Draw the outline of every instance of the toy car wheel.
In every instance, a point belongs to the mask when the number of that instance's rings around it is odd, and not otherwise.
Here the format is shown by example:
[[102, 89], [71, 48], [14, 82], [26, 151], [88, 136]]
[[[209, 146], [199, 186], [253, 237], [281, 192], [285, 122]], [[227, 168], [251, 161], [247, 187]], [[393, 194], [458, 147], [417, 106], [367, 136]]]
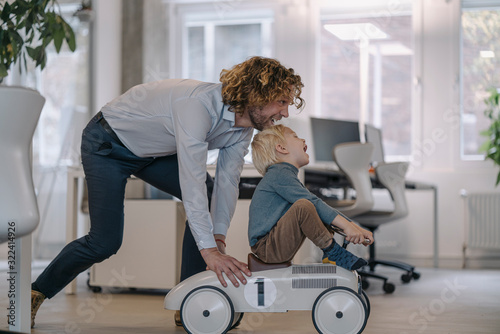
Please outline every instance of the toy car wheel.
[[230, 329], [232, 330], [233, 329], [237, 328], [240, 324], [244, 314], [244, 312], [235, 312], [234, 314], [234, 318], [233, 323]]
[[212, 286], [201, 286], [190, 291], [184, 299], [180, 309], [181, 321], [183, 326], [187, 333], [196, 334], [214, 334], [227, 333], [233, 324], [234, 314], [234, 308], [232, 303], [227, 294], [220, 289]]
[[352, 334], [361, 333], [366, 325], [367, 319], [366, 312], [367, 314], [366, 306], [360, 296], [351, 289], [344, 287], [333, 287], [324, 291], [317, 297], [312, 310], [312, 316], [314, 325], [319, 334]]
[[362, 289], [361, 294], [362, 300], [363, 300], [367, 311], [366, 318], [368, 320], [370, 314], [371, 308], [369, 299], [365, 292]]

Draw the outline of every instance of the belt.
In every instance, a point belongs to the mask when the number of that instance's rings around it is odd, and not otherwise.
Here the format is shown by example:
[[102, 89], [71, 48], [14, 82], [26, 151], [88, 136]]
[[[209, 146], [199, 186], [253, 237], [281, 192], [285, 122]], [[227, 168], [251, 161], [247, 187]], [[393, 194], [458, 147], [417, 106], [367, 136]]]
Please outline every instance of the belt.
[[101, 111], [99, 111], [96, 115], [97, 121], [108, 134], [118, 143], [122, 146], [124, 146], [123, 144], [114, 131], [109, 124], [105, 119]]

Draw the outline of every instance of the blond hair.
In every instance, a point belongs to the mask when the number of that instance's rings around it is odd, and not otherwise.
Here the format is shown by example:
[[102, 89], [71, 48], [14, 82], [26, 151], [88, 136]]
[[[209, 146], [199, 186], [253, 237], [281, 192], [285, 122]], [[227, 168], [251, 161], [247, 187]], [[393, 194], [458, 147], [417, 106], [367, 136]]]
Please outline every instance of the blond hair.
[[229, 110], [241, 115], [249, 107], [254, 107], [261, 108], [275, 101], [284, 97], [290, 99], [290, 105], [295, 105], [297, 109], [302, 109], [306, 102], [300, 97], [303, 84], [299, 75], [295, 74], [293, 68], [285, 68], [278, 60], [264, 57], [253, 57], [229, 69], [223, 69], [219, 77], [222, 84], [222, 93], [223, 103], [229, 106]]
[[276, 147], [279, 144], [286, 144], [285, 134], [286, 126], [279, 124], [270, 127], [262, 131], [255, 135], [251, 144], [252, 152], [252, 158], [254, 166], [261, 175], [265, 174], [270, 166], [279, 162], [279, 159], [277, 154]]

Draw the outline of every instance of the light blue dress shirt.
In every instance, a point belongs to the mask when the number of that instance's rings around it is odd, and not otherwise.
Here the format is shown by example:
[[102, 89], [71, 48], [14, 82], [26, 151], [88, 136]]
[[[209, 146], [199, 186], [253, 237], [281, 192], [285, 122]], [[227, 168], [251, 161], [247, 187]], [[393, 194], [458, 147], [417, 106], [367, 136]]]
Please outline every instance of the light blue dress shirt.
[[[184, 207], [194, 237], [199, 249], [216, 247], [213, 234], [226, 234], [236, 206], [239, 181], [248, 147], [252, 137], [253, 128], [235, 128], [235, 114], [229, 111], [227, 106], [222, 103], [221, 91], [222, 85], [183, 79], [169, 79], [135, 86], [103, 107], [102, 113], [121, 141], [131, 152], [140, 157], [157, 157], [178, 154], [179, 175]], [[206, 175], [207, 152], [212, 149], [219, 149], [211, 208], [209, 213], [207, 194], [205, 183]]]

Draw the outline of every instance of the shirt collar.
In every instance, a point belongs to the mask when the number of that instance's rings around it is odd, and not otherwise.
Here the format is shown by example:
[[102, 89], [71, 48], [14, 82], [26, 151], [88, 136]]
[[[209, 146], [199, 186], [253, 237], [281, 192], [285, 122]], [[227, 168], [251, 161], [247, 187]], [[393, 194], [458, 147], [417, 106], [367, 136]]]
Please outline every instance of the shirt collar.
[[229, 105], [224, 105], [223, 110], [223, 119], [231, 122], [231, 127], [234, 127], [235, 121], [235, 113], [230, 111], [229, 110]]
[[287, 162], [279, 162], [275, 164], [270, 166], [269, 168], [273, 168], [288, 169], [292, 171], [297, 175], [299, 170], [293, 165]]

